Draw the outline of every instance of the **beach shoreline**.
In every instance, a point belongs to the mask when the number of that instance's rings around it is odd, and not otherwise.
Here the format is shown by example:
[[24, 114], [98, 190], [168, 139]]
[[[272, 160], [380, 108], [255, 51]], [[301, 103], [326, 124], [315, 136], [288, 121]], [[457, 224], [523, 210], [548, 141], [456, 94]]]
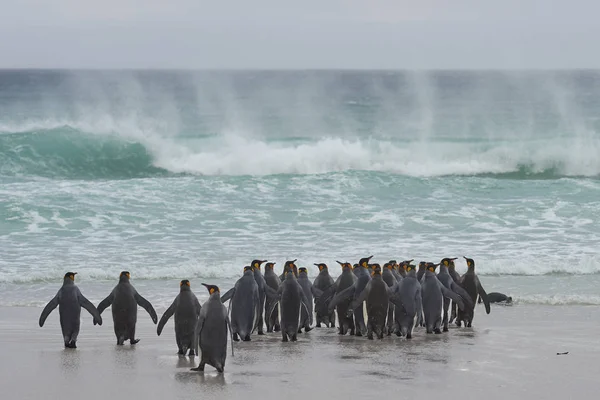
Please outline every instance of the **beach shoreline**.
[[204, 374], [190, 371], [198, 362], [198, 358], [181, 357], [176, 354], [172, 319], [158, 338], [155, 326], [143, 309], [139, 308], [137, 334], [141, 341], [136, 345], [115, 346], [110, 309], [103, 313], [103, 326], [93, 326], [91, 316], [82, 311], [82, 326], [77, 349], [63, 349], [57, 310], [50, 315], [43, 328], [38, 327], [39, 307], [0, 307], [0, 344], [3, 356], [0, 365], [3, 396], [13, 399], [63, 398], [110, 399], [151, 398], [204, 398], [208, 395], [234, 399], [245, 397], [267, 399], [285, 397], [289, 399], [365, 397], [382, 396], [432, 398], [446, 395], [469, 398], [503, 399], [509, 396], [516, 398], [569, 398], [582, 396], [597, 388], [598, 359], [600, 352], [595, 332], [600, 320], [600, 306], [544, 306], [524, 305], [508, 307], [492, 305], [492, 314], [486, 315], [482, 307], [477, 308], [473, 329], [451, 327], [449, 333], [426, 335], [423, 328], [417, 328], [411, 341], [393, 336], [371, 341], [364, 337], [339, 336], [334, 329], [316, 328], [307, 334], [300, 334], [297, 343], [282, 343], [280, 334], [252, 335], [252, 341], [235, 343], [235, 357], [229, 351], [224, 374], [219, 374], [208, 365]]

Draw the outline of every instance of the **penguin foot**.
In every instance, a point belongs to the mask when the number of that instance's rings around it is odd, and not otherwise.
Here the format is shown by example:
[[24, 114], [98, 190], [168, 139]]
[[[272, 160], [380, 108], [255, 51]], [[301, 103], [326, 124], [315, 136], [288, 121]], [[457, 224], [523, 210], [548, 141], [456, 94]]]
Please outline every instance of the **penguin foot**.
[[218, 373], [223, 373], [224, 371], [225, 370], [221, 367], [219, 367], [217, 368], [216, 369]]
[[236, 341], [236, 342], [240, 340], [238, 335], [239, 334], [235, 333], [233, 335], [233, 340]]
[[450, 329], [446, 326], [443, 327], [443, 332], [448, 332], [449, 330]]
[[192, 349], [190, 349], [188, 353], [188, 356], [192, 356], [192, 357], [196, 355], [194, 350]]
[[461, 327], [461, 321], [457, 320], [456, 319], [455, 324], [457, 327]]
[[299, 328], [297, 333], [302, 333], [302, 328]]
[[407, 339], [412, 339], [412, 334], [411, 333], [407, 333], [406, 338]]
[[288, 342], [288, 338], [286, 334], [283, 334], [282, 337], [282, 342]]
[[196, 368], [192, 368], [191, 371], [203, 372], [205, 367], [205, 363], [200, 363], [198, 367]]
[[306, 326], [304, 327], [305, 333], [310, 332], [313, 328], [310, 327], [310, 326]]
[[358, 329], [355, 333], [355, 336], [360, 337], [364, 336], [363, 335], [361, 331], [359, 330]]
[[281, 329], [280, 325], [275, 325], [274, 330], [275, 332], [279, 332]]
[[321, 328], [321, 325], [319, 321], [316, 325], [317, 328]]
[[293, 342], [296, 342], [297, 340], [297, 336], [295, 335], [294, 334], [291, 338], [292, 343]]
[[247, 341], [251, 341], [251, 339], [250, 335], [246, 335], [246, 337], [242, 340]]
[[259, 330], [258, 333], [258, 335], [264, 335], [265, 334], [263, 330]]
[[184, 355], [184, 351], [181, 349], [179, 349], [177, 353], [179, 355]]
[[437, 327], [434, 331], [435, 334], [440, 334], [442, 333], [440, 329], [438, 328]]
[[140, 340], [141, 339], [130, 339], [130, 344], [133, 345], [137, 344]]
[[369, 334], [367, 334], [367, 338], [370, 340], [371, 340], [375, 339], [373, 338], [373, 334], [371, 333]]

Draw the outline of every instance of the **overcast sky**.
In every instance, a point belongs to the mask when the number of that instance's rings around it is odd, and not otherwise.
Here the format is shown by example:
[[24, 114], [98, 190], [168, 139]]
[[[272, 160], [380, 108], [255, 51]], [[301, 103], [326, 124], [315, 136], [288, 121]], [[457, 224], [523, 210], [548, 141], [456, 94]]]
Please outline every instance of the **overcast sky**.
[[495, 68], [499, 69], [562, 68], [599, 68], [600, 2], [595, 0], [372, 0], [115, 0], [0, 0], [0, 68], [308, 68], [369, 68], [380, 69]]

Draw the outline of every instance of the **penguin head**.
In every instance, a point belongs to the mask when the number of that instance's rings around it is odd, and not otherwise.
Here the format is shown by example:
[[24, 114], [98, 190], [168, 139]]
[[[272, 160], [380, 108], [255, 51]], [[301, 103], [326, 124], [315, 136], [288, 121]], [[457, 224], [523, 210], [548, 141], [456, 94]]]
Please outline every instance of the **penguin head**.
[[393, 268], [392, 264], [388, 263], [384, 263], [383, 268], [384, 269], [389, 269], [389, 270], [393, 269]]
[[273, 270], [275, 263], [276, 262], [269, 262], [265, 264], [265, 270]]
[[432, 272], [435, 272], [436, 267], [440, 265], [438, 262], [438, 264], [434, 264], [429, 262], [429, 263], [426, 264], [427, 271], [428, 270]]
[[328, 269], [327, 265], [323, 263], [315, 263], [313, 264], [319, 268], [319, 271], [322, 271]]
[[77, 272], [67, 272], [64, 276], [64, 280], [69, 280], [74, 281], [76, 273]]
[[467, 264], [468, 270], [474, 270], [475, 266], [474, 260], [470, 258], [463, 256], [463, 258], [465, 258]]
[[261, 264], [265, 263], [268, 260], [253, 260], [251, 264], [251, 265], [255, 270], [259, 270], [260, 272], [260, 268]]
[[395, 260], [391, 260], [386, 263], [390, 265], [389, 269], [390, 268], [391, 269], [395, 269], [398, 265], [397, 261]]
[[210, 296], [211, 295], [215, 293], [220, 293], [220, 290], [218, 286], [214, 285], [210, 285], [203, 283], [201, 284], [206, 287], [209, 292]]
[[419, 270], [425, 269], [427, 265], [427, 262], [423, 261], [421, 261], [418, 266]]
[[404, 270], [405, 268], [406, 272], [415, 271], [416, 267], [415, 265], [410, 264], [410, 262], [404, 265]]
[[298, 270], [300, 275], [301, 274], [303, 274], [301, 273], [307, 274], [307, 268], [305, 267], [300, 267]]
[[253, 273], [254, 270], [253, 267], [249, 266], [245, 266], [243, 270], [244, 275], [245, 274], [249, 272]]
[[440, 261], [440, 265], [445, 265], [443, 266], [449, 267], [452, 262], [458, 258], [444, 258]]
[[372, 276], [376, 276], [381, 275], [381, 267], [379, 264], [375, 263], [371, 265], [371, 274]]
[[358, 264], [362, 267], [367, 268], [369, 267], [369, 262], [373, 255], [371, 255], [371, 256], [360, 259]]
[[[405, 271], [409, 271], [407, 269], [408, 264], [409, 266], [411, 262], [415, 260], [413, 259], [409, 260], [406, 260], [401, 262], [399, 266], [400, 267], [404, 269]], [[413, 269], [417, 267], [415, 266], [413, 266]]]
[[455, 268], [455, 264], [454, 260], [451, 259], [449, 263], [448, 268], [452, 270], [453, 269]]
[[353, 264], [352, 268], [350, 269], [356, 269], [360, 267], [359, 264]]
[[337, 263], [340, 264], [340, 265], [342, 269], [343, 270], [347, 269], [352, 270], [353, 268], [351, 264], [346, 262], [341, 262], [336, 260]]
[[130, 272], [128, 271], [122, 271], [120, 274], [120, 281], [129, 281], [130, 277]]
[[190, 288], [190, 284], [189, 280], [185, 279], [180, 281], [180, 289], [183, 290], [189, 290]]
[[284, 272], [293, 272], [293, 273], [296, 277], [298, 274], [297, 267], [295, 263], [297, 260], [298, 259], [295, 259], [293, 260], [286, 261], [285, 265], [284, 263]]

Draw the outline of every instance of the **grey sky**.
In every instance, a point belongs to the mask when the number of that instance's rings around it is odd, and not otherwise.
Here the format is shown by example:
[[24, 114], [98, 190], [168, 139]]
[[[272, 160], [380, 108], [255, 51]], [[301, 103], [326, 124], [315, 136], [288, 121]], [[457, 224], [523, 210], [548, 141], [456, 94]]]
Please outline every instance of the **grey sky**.
[[0, 0], [0, 67], [81, 68], [412, 68], [600, 68], [600, 54], [597, 49], [600, 26], [597, 22], [600, 6], [596, 0], [420, 0], [308, 0], [302, 1], [252, 0], [103, 0]]

